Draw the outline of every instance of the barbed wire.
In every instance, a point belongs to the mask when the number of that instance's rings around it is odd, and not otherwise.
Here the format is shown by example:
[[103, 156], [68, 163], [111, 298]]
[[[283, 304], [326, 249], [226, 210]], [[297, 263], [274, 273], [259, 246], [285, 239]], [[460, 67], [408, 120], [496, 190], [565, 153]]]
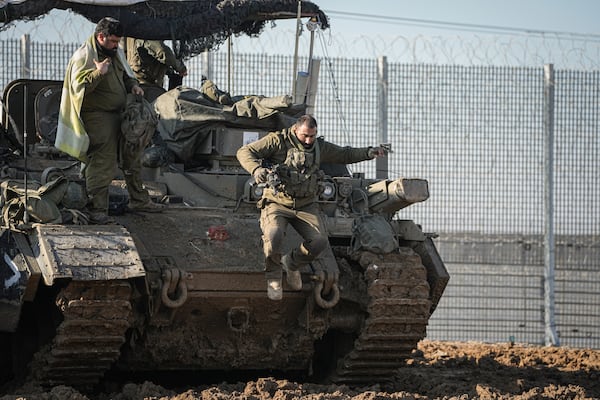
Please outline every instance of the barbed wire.
[[[544, 36], [515, 34], [490, 35], [486, 34], [448, 35], [431, 36], [421, 35], [408, 36], [404, 35], [351, 35], [333, 34], [324, 30], [323, 41], [327, 47], [327, 56], [334, 58], [374, 58], [386, 56], [390, 62], [446, 65], [513, 66], [521, 67], [554, 64], [556, 69], [598, 70], [600, 66], [600, 42], [594, 39], [586, 40], [550, 34]], [[293, 46], [294, 33], [290, 31], [274, 35], [267, 31], [259, 38], [260, 44], [251, 47], [268, 53], [276, 49], [282, 53]], [[308, 46], [309, 37], [299, 38]], [[314, 52], [317, 56], [324, 55]]]
[[[495, 33], [469, 30], [459, 34], [428, 35], [423, 34], [407, 35], [387, 35], [347, 34], [335, 33], [331, 30], [318, 31], [326, 50], [315, 51], [315, 57], [332, 58], [374, 58], [386, 56], [390, 62], [448, 65], [513, 66], [536, 66], [553, 63], [556, 69], [600, 70], [600, 40], [597, 35], [570, 34], [566, 32], [516, 31], [499, 31]], [[93, 32], [94, 24], [82, 17], [69, 11], [54, 10], [46, 16], [32, 21], [15, 23], [0, 31], [0, 40], [16, 39], [28, 33], [33, 41], [63, 43], [81, 43]], [[295, 21], [278, 21], [268, 25], [260, 36], [251, 38], [242, 36], [234, 38], [234, 51], [245, 52], [290, 55], [295, 46]], [[305, 28], [299, 38], [302, 49], [309, 49], [310, 35]], [[217, 51], [228, 51], [224, 46]]]

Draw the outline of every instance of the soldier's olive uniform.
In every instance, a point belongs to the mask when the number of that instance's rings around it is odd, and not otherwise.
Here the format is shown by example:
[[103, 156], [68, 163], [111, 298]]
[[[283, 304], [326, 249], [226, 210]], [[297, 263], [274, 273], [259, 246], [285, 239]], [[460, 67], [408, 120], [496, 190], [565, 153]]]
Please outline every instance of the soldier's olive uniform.
[[288, 223], [303, 237], [304, 241], [291, 252], [292, 269], [296, 269], [314, 260], [328, 246], [328, 238], [325, 225], [317, 202], [321, 187], [320, 182], [323, 174], [320, 170], [320, 163], [348, 164], [371, 159], [368, 154], [369, 147], [361, 148], [343, 147], [327, 142], [320, 138], [314, 142], [310, 148], [306, 149], [290, 128], [279, 132], [274, 132], [259, 140], [244, 146], [238, 150], [237, 157], [243, 168], [252, 174], [260, 166], [263, 159], [278, 167], [279, 177], [282, 183], [277, 191], [267, 186], [258, 205], [262, 209], [260, 222], [263, 235], [266, 279], [280, 279], [282, 274], [281, 265], [282, 247]]
[[164, 85], [164, 77], [170, 67], [179, 73], [186, 72], [186, 67], [181, 60], [177, 59], [172, 50], [161, 41], [157, 40], [147, 40], [127, 38], [127, 60], [133, 71], [137, 79], [143, 84], [154, 85], [162, 88]]
[[[140, 152], [125, 146], [121, 131], [121, 113], [125, 107], [127, 94], [139, 82], [128, 76], [117, 57], [113, 57], [107, 73], [103, 75], [95, 69], [84, 77], [86, 88], [81, 110], [81, 117], [89, 137], [90, 142], [87, 154], [89, 159], [85, 166], [84, 172], [91, 211], [108, 212], [108, 188], [114, 176], [118, 157], [120, 151], [120, 165], [124, 173], [128, 191], [130, 195], [130, 205], [134, 206], [144, 204], [149, 201], [149, 196], [142, 183], [140, 176], [141, 167], [139, 162]], [[98, 50], [98, 62], [108, 57]]]

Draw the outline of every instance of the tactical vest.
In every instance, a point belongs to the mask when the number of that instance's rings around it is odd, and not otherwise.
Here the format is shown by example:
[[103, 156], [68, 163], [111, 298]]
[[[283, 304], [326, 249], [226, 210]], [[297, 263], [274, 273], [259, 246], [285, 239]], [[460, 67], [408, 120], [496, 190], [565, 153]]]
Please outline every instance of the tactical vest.
[[286, 158], [283, 164], [279, 165], [276, 170], [282, 183], [281, 190], [288, 195], [294, 198], [298, 199], [318, 196], [321, 189], [319, 182], [323, 179], [323, 173], [320, 169], [320, 150], [318, 141], [314, 141], [314, 152], [307, 152], [300, 149], [293, 144], [288, 148]]

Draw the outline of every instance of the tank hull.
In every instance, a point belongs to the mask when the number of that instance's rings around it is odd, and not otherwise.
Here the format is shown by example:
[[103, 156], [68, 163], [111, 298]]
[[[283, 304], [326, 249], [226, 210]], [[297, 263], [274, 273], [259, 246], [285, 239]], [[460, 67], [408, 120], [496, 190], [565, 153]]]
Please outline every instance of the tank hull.
[[[351, 252], [350, 237], [337, 237], [330, 253], [339, 269], [339, 300], [333, 308], [323, 309], [315, 300], [314, 270], [302, 270], [303, 290], [291, 291], [284, 282], [284, 300], [277, 302], [267, 299], [257, 214], [238, 214], [216, 209], [194, 209], [172, 207], [160, 214], [129, 213], [115, 217], [118, 226], [94, 227], [94, 232], [101, 236], [116, 230], [130, 234], [128, 256], [141, 262], [143, 273], [134, 262], [117, 274], [52, 273], [53, 280], [43, 279], [56, 295], [44, 301], [53, 303], [54, 317], [39, 329], [49, 333], [28, 368], [28, 375], [47, 385], [66, 384], [83, 388], [93, 387], [108, 371], [145, 372], [170, 371], [247, 371], [269, 370], [299, 372], [309, 379], [357, 384], [388, 380], [426, 334], [427, 322], [437, 300], [430, 284], [432, 272], [418, 253], [425, 248], [425, 241], [409, 241], [390, 254], [377, 254], [365, 251]], [[67, 264], [55, 247], [68, 248], [68, 242], [51, 239], [65, 227], [48, 225], [29, 237], [38, 260], [47, 258], [40, 250], [55, 254], [57, 267]], [[81, 243], [77, 230], [91, 238], [90, 226], [67, 228], [75, 243]], [[287, 239], [290, 247], [298, 239], [291, 230]], [[165, 271], [178, 271], [179, 282], [171, 282], [173, 276]], [[38, 242], [59, 243], [49, 247], [39, 246]], [[440, 275], [433, 283], [445, 281]]]
[[[89, 390], [111, 372], [212, 371], [264, 371], [301, 372], [307, 379], [358, 384], [387, 381], [426, 335], [426, 325], [450, 279], [430, 237], [411, 221], [394, 218], [397, 210], [429, 197], [427, 182], [420, 179], [377, 180], [345, 174], [343, 165], [331, 170], [322, 165], [325, 175], [318, 201], [327, 227], [330, 245], [319, 258], [301, 270], [303, 290], [293, 291], [283, 282], [283, 301], [271, 301], [267, 296], [258, 203], [263, 189], [241, 167], [234, 156], [249, 134], [255, 139], [268, 133], [259, 126], [243, 127], [222, 124], [203, 130], [195, 152], [197, 166], [171, 163], [144, 169], [144, 182], [154, 200], [167, 204], [163, 212], [151, 214], [127, 210], [127, 192], [122, 179], [112, 181], [110, 211], [115, 223], [108, 225], [86, 225], [85, 211], [66, 206], [66, 193], [60, 197], [61, 179], [83, 185], [78, 162], [63, 156], [52, 145], [51, 130], [37, 132], [41, 142], [31, 143], [28, 161], [14, 155], [23, 144], [22, 128], [45, 127], [33, 121], [27, 121], [20, 107], [27, 92], [30, 106], [40, 110], [56, 110], [58, 82], [17, 81], [9, 92], [9, 113], [22, 129], [6, 129], [12, 156], [0, 162], [10, 178], [3, 182], [0, 276], [5, 284], [0, 293], [0, 354], [9, 354], [0, 361], [0, 382], [26, 377], [45, 385], [65, 384]], [[24, 220], [24, 209], [40, 203], [64, 217], [61, 223]], [[303, 240], [289, 227], [284, 244], [285, 253]], [[28, 203], [19, 182], [40, 182], [28, 189], [30, 196], [37, 196], [38, 203]], [[51, 190], [41, 191], [40, 183], [54, 182]], [[387, 245], [383, 252], [378, 239]], [[23, 84], [29, 90], [17, 90]]]

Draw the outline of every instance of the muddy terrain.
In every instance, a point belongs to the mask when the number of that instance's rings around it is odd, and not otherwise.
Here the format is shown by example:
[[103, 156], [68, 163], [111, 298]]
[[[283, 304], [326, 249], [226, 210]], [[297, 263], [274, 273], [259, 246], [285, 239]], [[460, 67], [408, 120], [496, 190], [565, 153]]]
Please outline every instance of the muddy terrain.
[[106, 384], [103, 390], [96, 393], [82, 393], [65, 386], [43, 389], [33, 383], [18, 388], [6, 389], [0, 393], [0, 400], [109, 400], [201, 400], [215, 399], [220, 400], [332, 400], [439, 399], [600, 399], [600, 350], [593, 350], [502, 344], [442, 342], [424, 340], [420, 343], [414, 355], [398, 373], [395, 380], [387, 384], [358, 387], [350, 387], [343, 385], [320, 385], [309, 383], [301, 383], [267, 376], [243, 382], [226, 382], [212, 384], [188, 382], [186, 387], [170, 387], [169, 382], [152, 383], [148, 381], [142, 383]]

